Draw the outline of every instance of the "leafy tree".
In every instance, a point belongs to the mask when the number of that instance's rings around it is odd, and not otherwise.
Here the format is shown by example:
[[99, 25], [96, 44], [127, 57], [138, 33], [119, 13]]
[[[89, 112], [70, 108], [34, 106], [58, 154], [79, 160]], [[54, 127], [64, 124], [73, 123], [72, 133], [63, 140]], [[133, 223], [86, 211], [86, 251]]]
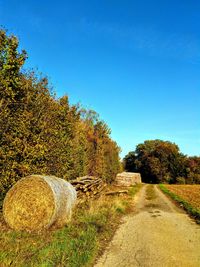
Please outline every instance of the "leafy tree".
[[21, 151], [23, 151], [23, 145], [22, 138], [23, 132], [25, 132], [23, 120], [23, 114], [25, 107], [27, 99], [27, 88], [23, 86], [23, 82], [22, 75], [20, 71], [23, 65], [26, 58], [26, 51], [18, 52], [18, 41], [16, 37], [12, 36], [7, 37], [5, 31], [0, 30], [0, 170], [2, 178], [0, 182], [0, 189], [9, 188], [12, 183], [17, 179], [18, 175], [16, 171], [21, 172], [18, 168], [20, 164], [21, 160]]
[[129, 171], [130, 172], [134, 172], [136, 170], [135, 159], [136, 161], [136, 156], [134, 151], [132, 151], [128, 153], [125, 157], [123, 161], [124, 169]]
[[49, 174], [64, 178], [68, 180], [73, 179], [78, 176], [89, 174], [98, 176], [108, 182], [112, 182], [120, 168], [119, 157], [120, 150], [116, 143], [110, 138], [110, 130], [106, 124], [100, 120], [99, 116], [95, 111], [82, 109], [78, 105], [70, 106], [67, 95], [58, 99], [52, 94], [47, 78], [42, 76], [38, 77], [34, 72], [22, 71], [22, 67], [27, 57], [26, 51], [18, 52], [19, 43], [15, 36], [7, 36], [5, 31], [0, 30], [0, 189], [2, 196], [19, 179], [24, 176], [31, 174]]
[[193, 157], [188, 157], [186, 160], [186, 183], [193, 184], [200, 184], [200, 157], [195, 156]]
[[176, 181], [176, 177], [183, 175], [184, 169], [181, 164], [184, 160], [185, 157], [181, 154], [177, 145], [168, 141], [154, 140], [149, 140], [141, 144], [137, 145], [135, 152], [131, 152], [124, 158], [125, 166], [126, 170], [140, 172], [142, 176], [143, 182], [158, 183], [172, 183]]

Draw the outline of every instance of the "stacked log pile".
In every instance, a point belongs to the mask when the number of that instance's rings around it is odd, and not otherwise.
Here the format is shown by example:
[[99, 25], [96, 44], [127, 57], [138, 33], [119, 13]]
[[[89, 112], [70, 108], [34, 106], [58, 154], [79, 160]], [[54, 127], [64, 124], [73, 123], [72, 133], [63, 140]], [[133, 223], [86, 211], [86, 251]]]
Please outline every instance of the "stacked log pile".
[[124, 172], [117, 174], [115, 183], [116, 183], [117, 186], [126, 186], [128, 187], [136, 184], [140, 184], [142, 181], [141, 182], [141, 177], [140, 173]]
[[102, 192], [106, 185], [102, 180], [102, 179], [96, 177], [90, 176], [86, 176], [82, 177], [79, 177], [76, 179], [69, 182], [76, 188], [78, 199], [91, 198], [99, 196], [100, 193]]

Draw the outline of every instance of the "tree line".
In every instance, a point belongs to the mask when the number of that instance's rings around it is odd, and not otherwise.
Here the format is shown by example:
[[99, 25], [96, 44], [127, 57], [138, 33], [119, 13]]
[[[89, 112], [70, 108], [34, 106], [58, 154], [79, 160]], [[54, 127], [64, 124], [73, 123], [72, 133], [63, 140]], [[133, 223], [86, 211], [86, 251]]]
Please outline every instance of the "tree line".
[[6, 34], [5, 30], [0, 30], [0, 191], [2, 195], [18, 180], [22, 177], [32, 174], [38, 174], [55, 175], [63, 178], [67, 180], [73, 179], [79, 176], [88, 175], [98, 176], [107, 182], [111, 182], [119, 171], [120, 167], [119, 155], [120, 149], [116, 143], [110, 138], [110, 130], [106, 124], [101, 120], [96, 112], [90, 110], [86, 110], [77, 105], [70, 105], [66, 95], [58, 99], [52, 91], [47, 78], [38, 75], [33, 71], [22, 69], [27, 58], [27, 51], [19, 51], [19, 42], [16, 36]]
[[127, 171], [136, 172], [140, 172], [142, 176], [143, 181], [149, 183], [165, 183], [188, 184], [200, 184], [200, 157], [195, 156], [193, 157], [189, 157], [181, 153], [179, 147], [174, 143], [168, 141], [156, 140], [148, 140], [143, 143], [137, 145], [135, 151], [129, 152], [125, 157], [123, 161], [124, 167]]

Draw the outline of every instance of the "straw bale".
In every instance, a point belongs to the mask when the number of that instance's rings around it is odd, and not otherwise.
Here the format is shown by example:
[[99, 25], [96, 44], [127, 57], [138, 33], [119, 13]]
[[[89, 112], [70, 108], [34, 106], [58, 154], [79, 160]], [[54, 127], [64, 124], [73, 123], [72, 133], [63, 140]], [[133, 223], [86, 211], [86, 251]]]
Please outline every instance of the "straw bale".
[[140, 173], [127, 172], [123, 172], [118, 174], [117, 174], [115, 182], [116, 182], [116, 185], [121, 186], [129, 186], [141, 183], [142, 181], [141, 182], [141, 177]]
[[8, 192], [4, 200], [3, 207], [3, 211], [4, 219], [12, 229], [18, 230], [35, 231], [39, 231], [44, 229], [48, 229], [53, 224], [60, 227], [67, 223], [70, 220], [73, 206], [74, 207], [77, 196], [76, 191], [72, 185], [66, 181], [62, 179], [52, 176], [31, 175], [18, 181]]

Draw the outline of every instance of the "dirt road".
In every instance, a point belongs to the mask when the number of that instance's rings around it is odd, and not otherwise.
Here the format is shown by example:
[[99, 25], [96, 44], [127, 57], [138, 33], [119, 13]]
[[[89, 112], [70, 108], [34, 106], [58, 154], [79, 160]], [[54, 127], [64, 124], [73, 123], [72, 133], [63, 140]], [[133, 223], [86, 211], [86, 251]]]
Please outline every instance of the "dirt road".
[[124, 218], [124, 222], [117, 231], [112, 241], [102, 257], [98, 261], [95, 267], [132, 267], [136, 266], [145, 267], [151, 266], [152, 267], [200, 267], [200, 227], [181, 210], [176, 207], [156, 186], [145, 185], [136, 197], [135, 202], [136, 212]]

